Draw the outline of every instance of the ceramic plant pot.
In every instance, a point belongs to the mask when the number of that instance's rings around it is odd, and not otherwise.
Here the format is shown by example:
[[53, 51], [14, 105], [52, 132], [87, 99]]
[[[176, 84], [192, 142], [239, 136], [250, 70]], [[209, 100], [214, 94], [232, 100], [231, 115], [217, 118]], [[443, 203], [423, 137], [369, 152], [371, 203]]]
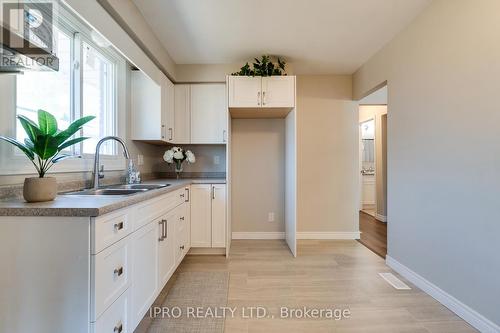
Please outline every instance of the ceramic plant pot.
[[51, 177], [46, 177], [42, 178], [36, 177], [32, 177], [30, 178], [26, 178], [24, 182], [23, 194], [24, 198], [27, 202], [41, 202], [50, 201], [54, 200], [57, 194], [57, 183], [55, 178]]

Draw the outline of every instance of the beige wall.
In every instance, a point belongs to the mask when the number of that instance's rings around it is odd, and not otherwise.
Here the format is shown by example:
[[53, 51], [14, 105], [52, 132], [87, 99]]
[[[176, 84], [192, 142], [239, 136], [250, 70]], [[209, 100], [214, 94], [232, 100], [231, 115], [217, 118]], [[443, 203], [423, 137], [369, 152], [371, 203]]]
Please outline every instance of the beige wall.
[[358, 128], [358, 119], [357, 104], [351, 100], [351, 76], [334, 76], [327, 75], [323, 76], [297, 76], [297, 130], [298, 154], [298, 232], [357, 232], [359, 227], [357, 210], [359, 201]]
[[372, 119], [375, 119], [375, 169], [376, 191], [376, 213], [382, 216], [386, 216], [387, 212], [387, 199], [386, 201], [387, 188], [386, 173], [387, 175], [386, 160], [387, 153], [386, 151], [387, 135], [384, 124], [387, 118], [387, 105], [359, 105], [359, 123]]
[[380, 83], [387, 81], [389, 114], [388, 121], [388, 251], [390, 256], [500, 326], [500, 286], [498, 279], [500, 268], [498, 257], [500, 251], [498, 214], [500, 181], [498, 170], [500, 163], [499, 125], [500, 117], [498, 102], [500, 83], [500, 19], [500, 0], [435, 0], [412, 23], [358, 70], [354, 76], [354, 93], [358, 99]]
[[[284, 232], [285, 153], [285, 124], [284, 119], [232, 119], [232, 140], [231, 144], [232, 174], [232, 232]], [[268, 222], [268, 212], [275, 212], [275, 222]]]

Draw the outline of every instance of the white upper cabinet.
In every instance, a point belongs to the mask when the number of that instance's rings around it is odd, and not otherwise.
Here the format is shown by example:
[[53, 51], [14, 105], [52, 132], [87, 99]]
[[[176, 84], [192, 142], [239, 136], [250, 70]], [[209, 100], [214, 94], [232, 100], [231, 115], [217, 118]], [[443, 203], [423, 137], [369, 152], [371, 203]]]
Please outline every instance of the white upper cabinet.
[[229, 76], [228, 82], [229, 86], [229, 108], [291, 108], [295, 107], [295, 76], [282, 76], [260, 77], [249, 77]]
[[246, 108], [255, 108], [261, 106], [262, 83], [260, 77], [233, 76], [229, 76], [229, 107]]
[[272, 108], [295, 107], [295, 76], [271, 76], [269, 77], [262, 77], [262, 107], [267, 108]]
[[227, 124], [228, 120], [225, 93], [225, 84], [194, 84], [190, 86], [191, 129], [191, 144], [218, 144], [225, 143], [227, 139]]
[[131, 71], [131, 140], [156, 141], [173, 142], [174, 114], [174, 84], [165, 76], [162, 77], [162, 85], [160, 86], [141, 71]]
[[190, 120], [190, 84], [176, 84], [174, 89], [175, 93], [174, 122], [174, 142], [177, 144], [189, 144], [191, 141], [191, 133], [190, 129], [191, 125]]

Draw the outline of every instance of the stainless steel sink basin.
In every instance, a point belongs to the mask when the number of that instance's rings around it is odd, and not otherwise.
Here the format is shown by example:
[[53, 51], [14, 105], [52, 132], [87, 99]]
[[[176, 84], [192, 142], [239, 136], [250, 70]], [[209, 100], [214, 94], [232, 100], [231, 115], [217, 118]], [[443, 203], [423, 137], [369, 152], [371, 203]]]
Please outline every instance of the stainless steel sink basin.
[[125, 185], [114, 185], [102, 188], [96, 189], [89, 189], [75, 192], [65, 193], [67, 195], [79, 195], [102, 196], [123, 196], [132, 195], [138, 193], [147, 192], [147, 191], [166, 187], [171, 185], [169, 184], [129, 184]]

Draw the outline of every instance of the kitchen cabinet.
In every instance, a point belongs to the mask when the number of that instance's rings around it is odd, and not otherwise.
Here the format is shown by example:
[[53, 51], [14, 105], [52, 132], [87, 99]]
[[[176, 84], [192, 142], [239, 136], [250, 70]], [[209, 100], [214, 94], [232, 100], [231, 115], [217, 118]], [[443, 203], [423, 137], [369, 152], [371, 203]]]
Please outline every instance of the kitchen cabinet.
[[176, 224], [177, 214], [175, 210], [164, 215], [158, 222], [158, 254], [159, 286], [165, 285], [173, 273], [176, 262], [175, 253], [176, 245]]
[[256, 108], [261, 106], [262, 81], [260, 77], [234, 76], [229, 76], [229, 107], [252, 108]]
[[259, 77], [252, 77], [228, 76], [229, 108], [291, 108], [295, 107], [295, 76], [281, 76]]
[[150, 223], [139, 230], [133, 235], [132, 245], [133, 257], [133, 274], [132, 278], [133, 284], [132, 288], [131, 313], [131, 319], [134, 327], [139, 323], [150, 307], [157, 295], [158, 287], [158, 247], [160, 234], [157, 221]]
[[191, 247], [211, 247], [211, 184], [193, 184], [191, 187]]
[[192, 144], [218, 144], [225, 143], [227, 139], [227, 110], [225, 94], [225, 84], [192, 84], [190, 87], [190, 110], [191, 126], [190, 131]]
[[211, 210], [211, 223], [212, 243], [212, 247], [225, 248], [226, 240], [226, 184], [211, 184], [212, 191]]
[[226, 248], [226, 185], [224, 184], [196, 184], [191, 186], [191, 247], [218, 248]]
[[189, 84], [176, 84], [174, 88], [175, 97], [174, 100], [175, 104], [174, 109], [174, 142], [177, 144], [187, 144], [191, 143], [191, 120], [190, 101], [191, 97]]
[[262, 77], [262, 108], [285, 108], [290, 107], [290, 108], [295, 106], [295, 76], [272, 76], [268, 77]]
[[174, 85], [166, 76], [162, 76], [161, 85], [159, 85], [142, 72], [138, 71], [131, 71], [131, 139], [135, 140], [159, 142], [174, 142]]

